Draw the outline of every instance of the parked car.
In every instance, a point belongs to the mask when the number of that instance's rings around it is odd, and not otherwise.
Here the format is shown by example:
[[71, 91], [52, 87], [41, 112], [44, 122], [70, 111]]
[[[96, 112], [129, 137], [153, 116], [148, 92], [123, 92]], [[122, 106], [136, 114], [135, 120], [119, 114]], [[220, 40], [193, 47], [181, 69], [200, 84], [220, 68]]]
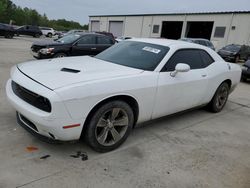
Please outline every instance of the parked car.
[[115, 39], [117, 42], [121, 42], [125, 40], [132, 39], [132, 37], [126, 36], [120, 36], [122, 37], [118, 37]]
[[87, 33], [78, 33], [76, 34], [70, 34], [63, 37], [54, 41], [42, 40], [44, 41], [37, 41], [33, 43], [31, 47], [31, 51], [34, 57], [38, 59], [53, 58], [63, 57], [67, 56], [71, 56], [88, 55], [92, 56], [96, 55], [114, 44], [114, 42], [110, 37], [103, 35], [99, 34]]
[[241, 76], [242, 81], [246, 81], [246, 80], [250, 79], [250, 59], [246, 61], [242, 67], [242, 78]]
[[16, 29], [16, 33], [18, 36], [21, 35], [25, 35], [32, 36], [38, 38], [42, 35], [42, 31], [40, 30], [38, 26], [24, 25], [26, 26], [22, 26]]
[[183, 38], [179, 40], [183, 41], [190, 42], [202, 45], [210, 48], [214, 50], [215, 50], [215, 48], [212, 42], [206, 39], [198, 38]]
[[0, 23], [0, 36], [4, 36], [6, 38], [13, 38], [14, 34], [15, 34], [15, 30], [14, 29], [11, 25]]
[[236, 63], [240, 60], [244, 60], [246, 61], [250, 56], [250, 46], [244, 45], [231, 44], [229, 45], [228, 45], [219, 50], [218, 53], [222, 58], [228, 61]]
[[63, 34], [67, 33], [67, 31], [55, 31], [55, 36], [56, 34], [59, 38], [62, 38], [58, 36], [60, 36], [65, 35]]
[[111, 37], [115, 43], [115, 38], [113, 34], [109, 32], [104, 31], [100, 31], [98, 32], [93, 32], [96, 33], [101, 34]]
[[241, 69], [239, 65], [225, 62], [216, 52], [203, 46], [185, 42], [162, 39], [134, 39], [118, 43], [94, 57], [87, 56], [81, 57], [75, 57], [29, 62], [17, 65], [11, 69], [11, 77], [8, 81], [6, 87], [7, 97], [16, 110], [19, 124], [35, 134], [55, 140], [61, 140], [65, 141], [76, 140], [84, 136], [88, 144], [95, 150], [101, 152], [106, 152], [117, 148], [125, 141], [135, 124], [172, 114], [192, 108], [207, 105], [212, 112], [220, 112], [226, 104], [229, 95], [239, 83], [241, 75]]
[[39, 27], [39, 28], [42, 32], [43, 35], [50, 38], [54, 35], [55, 35], [55, 32], [53, 28], [45, 27]]
[[84, 33], [87, 31], [83, 30], [71, 30], [67, 32], [64, 32], [58, 33], [58, 38], [61, 38], [67, 35], [77, 33]]

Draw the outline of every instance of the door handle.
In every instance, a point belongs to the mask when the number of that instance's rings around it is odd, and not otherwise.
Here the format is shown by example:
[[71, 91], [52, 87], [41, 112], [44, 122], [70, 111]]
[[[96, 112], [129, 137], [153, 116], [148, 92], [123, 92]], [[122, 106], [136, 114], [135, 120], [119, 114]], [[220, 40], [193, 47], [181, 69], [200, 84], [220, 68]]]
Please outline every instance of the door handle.
[[202, 77], [206, 77], [207, 75], [208, 74], [203, 74]]
[[91, 48], [91, 50], [95, 50], [97, 48]]

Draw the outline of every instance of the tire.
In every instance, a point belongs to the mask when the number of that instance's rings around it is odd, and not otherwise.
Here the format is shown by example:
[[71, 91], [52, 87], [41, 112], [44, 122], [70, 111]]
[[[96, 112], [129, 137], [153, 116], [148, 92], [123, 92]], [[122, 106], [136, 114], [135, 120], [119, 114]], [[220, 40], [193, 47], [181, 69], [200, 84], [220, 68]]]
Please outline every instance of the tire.
[[245, 77], [241, 77], [241, 82], [247, 82], [247, 79]]
[[9, 33], [7, 33], [6, 35], [5, 33], [5, 38], [11, 39], [12, 37], [13, 39], [13, 35]]
[[209, 111], [214, 112], [212, 113], [217, 113], [221, 111], [224, 107], [228, 99], [229, 93], [229, 87], [228, 83], [224, 82], [217, 88], [217, 89], [212, 99], [208, 105], [207, 106]]
[[128, 137], [133, 125], [134, 121], [134, 115], [132, 110], [130, 106], [126, 103], [122, 101], [116, 100], [117, 101], [112, 101], [105, 104], [98, 108], [91, 117], [87, 125], [84, 133], [84, 137], [89, 146], [94, 150], [98, 152], [108, 152], [113, 150], [119, 147]]
[[52, 33], [48, 33], [47, 36], [47, 37], [52, 38]]
[[40, 34], [35, 34], [34, 37], [36, 38], [40, 38]]
[[52, 57], [55, 58], [60, 58], [67, 57], [67, 54], [63, 53], [57, 53]]

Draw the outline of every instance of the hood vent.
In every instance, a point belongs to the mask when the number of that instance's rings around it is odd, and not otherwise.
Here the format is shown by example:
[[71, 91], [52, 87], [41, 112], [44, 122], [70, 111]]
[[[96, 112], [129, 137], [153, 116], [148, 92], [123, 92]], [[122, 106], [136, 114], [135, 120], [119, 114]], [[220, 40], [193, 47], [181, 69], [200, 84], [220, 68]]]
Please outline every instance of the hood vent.
[[79, 70], [67, 68], [63, 68], [60, 70], [64, 72], [75, 73], [79, 73], [81, 71]]

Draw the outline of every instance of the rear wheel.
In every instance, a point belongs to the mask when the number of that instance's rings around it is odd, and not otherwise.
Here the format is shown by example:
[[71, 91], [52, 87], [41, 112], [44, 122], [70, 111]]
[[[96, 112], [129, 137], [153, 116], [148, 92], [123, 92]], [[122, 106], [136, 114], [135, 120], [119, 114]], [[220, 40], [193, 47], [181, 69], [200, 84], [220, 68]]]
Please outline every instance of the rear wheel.
[[85, 138], [90, 147], [99, 152], [107, 152], [115, 149], [121, 145], [127, 138], [130, 132], [134, 122], [134, 115], [132, 110], [130, 106], [126, 103], [122, 101], [116, 100], [118, 101], [112, 101], [105, 104], [95, 111], [87, 125], [85, 134]]
[[50, 39], [52, 37], [52, 33], [48, 33], [47, 35]]
[[241, 81], [244, 82], [248, 81], [247, 80], [245, 77], [241, 77]]
[[64, 53], [57, 53], [52, 57], [56, 58], [60, 58], [65, 57], [68, 55]]
[[215, 93], [212, 99], [208, 105], [208, 109], [212, 112], [216, 113], [221, 111], [224, 107], [228, 99], [229, 93], [229, 87], [228, 83], [224, 82], [218, 87], [218, 88]]
[[13, 38], [13, 35], [9, 33], [6, 33], [5, 36], [5, 38], [9, 38], [9, 39]]

